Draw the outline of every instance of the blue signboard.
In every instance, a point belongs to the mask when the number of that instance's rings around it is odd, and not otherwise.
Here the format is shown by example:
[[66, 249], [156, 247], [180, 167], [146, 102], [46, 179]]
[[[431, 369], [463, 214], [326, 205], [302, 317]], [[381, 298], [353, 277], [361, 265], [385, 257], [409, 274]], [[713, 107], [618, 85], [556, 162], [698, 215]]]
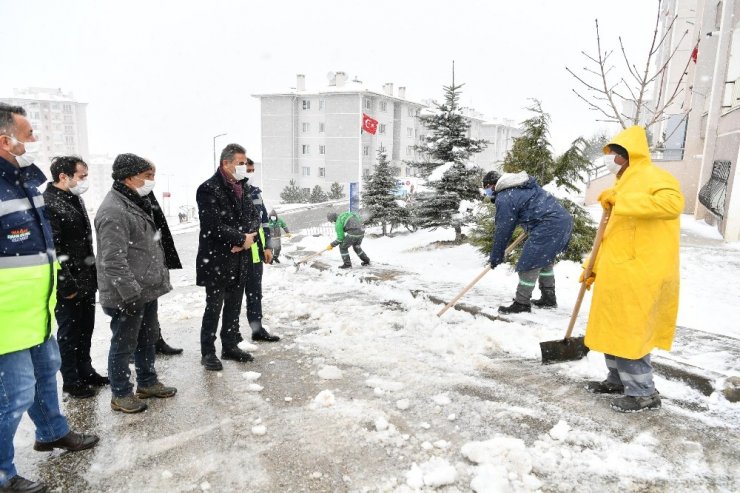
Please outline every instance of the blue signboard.
[[349, 186], [350, 206], [350, 211], [358, 212], [360, 208], [360, 204], [359, 183], [357, 182], [350, 182]]

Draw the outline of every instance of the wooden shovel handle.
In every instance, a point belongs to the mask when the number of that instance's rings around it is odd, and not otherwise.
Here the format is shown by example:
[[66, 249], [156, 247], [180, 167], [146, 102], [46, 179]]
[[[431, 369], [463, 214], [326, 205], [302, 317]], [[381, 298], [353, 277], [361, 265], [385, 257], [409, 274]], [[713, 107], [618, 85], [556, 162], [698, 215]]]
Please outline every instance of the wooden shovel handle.
[[[440, 317], [471, 289], [476, 283], [490, 271], [492, 270], [489, 265], [479, 274], [456, 296], [444, 307], [436, 315]], [[504, 257], [508, 256], [526, 237], [527, 233], [522, 233], [508, 246], [504, 253]]]
[[564, 339], [568, 339], [571, 335], [587, 288], [587, 280], [591, 275], [604, 234], [611, 212], [611, 208], [604, 209], [598, 230], [594, 242], [590, 256], [589, 261], [583, 274], [584, 281], [581, 284], [580, 290], [574, 307]]
[[326, 249], [320, 251], [310, 255], [296, 262], [296, 265], [307, 262], [308, 261], [323, 254]]

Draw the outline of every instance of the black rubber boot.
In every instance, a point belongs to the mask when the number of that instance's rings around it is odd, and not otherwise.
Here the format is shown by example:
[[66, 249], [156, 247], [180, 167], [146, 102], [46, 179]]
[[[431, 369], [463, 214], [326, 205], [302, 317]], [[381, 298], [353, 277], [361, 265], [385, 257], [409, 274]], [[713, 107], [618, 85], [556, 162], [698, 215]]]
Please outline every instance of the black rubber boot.
[[509, 306], [501, 306], [498, 308], [498, 312], [503, 314], [507, 314], [527, 312], [531, 312], [531, 305], [526, 305], [515, 301]]
[[155, 345], [155, 351], [157, 354], [168, 355], [174, 355], [181, 354], [184, 350], [180, 348], [174, 348], [170, 346], [166, 343], [161, 335]]
[[541, 298], [536, 300], [532, 300], [532, 304], [537, 307], [542, 308], [556, 308], [557, 304], [555, 292], [555, 288], [542, 288], [541, 291]]

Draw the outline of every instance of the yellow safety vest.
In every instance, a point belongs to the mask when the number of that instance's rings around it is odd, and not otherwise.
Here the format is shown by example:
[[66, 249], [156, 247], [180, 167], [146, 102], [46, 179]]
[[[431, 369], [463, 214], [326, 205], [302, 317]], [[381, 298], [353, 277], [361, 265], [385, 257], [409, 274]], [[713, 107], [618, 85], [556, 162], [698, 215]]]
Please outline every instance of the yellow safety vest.
[[[251, 247], [252, 259], [253, 263], [261, 263], [259, 252], [258, 242], [254, 242]], [[264, 231], [261, 226], [258, 231], [259, 233], [259, 237], [264, 249], [265, 245], [265, 238]]]

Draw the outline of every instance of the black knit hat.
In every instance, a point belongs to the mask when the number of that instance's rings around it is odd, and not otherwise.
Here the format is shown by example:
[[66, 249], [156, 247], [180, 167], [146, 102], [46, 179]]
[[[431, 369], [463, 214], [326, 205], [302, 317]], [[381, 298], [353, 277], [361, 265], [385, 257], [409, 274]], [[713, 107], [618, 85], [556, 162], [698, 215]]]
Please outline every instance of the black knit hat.
[[153, 166], [150, 162], [134, 154], [127, 153], [118, 155], [113, 163], [112, 172], [112, 178], [115, 180], [122, 180], [129, 177], [137, 175], [152, 168]]
[[336, 222], [338, 216], [336, 212], [331, 212], [327, 214], [327, 220], [330, 222]]
[[483, 184], [484, 188], [491, 185], [495, 186], [501, 176], [500, 172], [494, 171], [490, 171], [484, 175], [483, 180]]

